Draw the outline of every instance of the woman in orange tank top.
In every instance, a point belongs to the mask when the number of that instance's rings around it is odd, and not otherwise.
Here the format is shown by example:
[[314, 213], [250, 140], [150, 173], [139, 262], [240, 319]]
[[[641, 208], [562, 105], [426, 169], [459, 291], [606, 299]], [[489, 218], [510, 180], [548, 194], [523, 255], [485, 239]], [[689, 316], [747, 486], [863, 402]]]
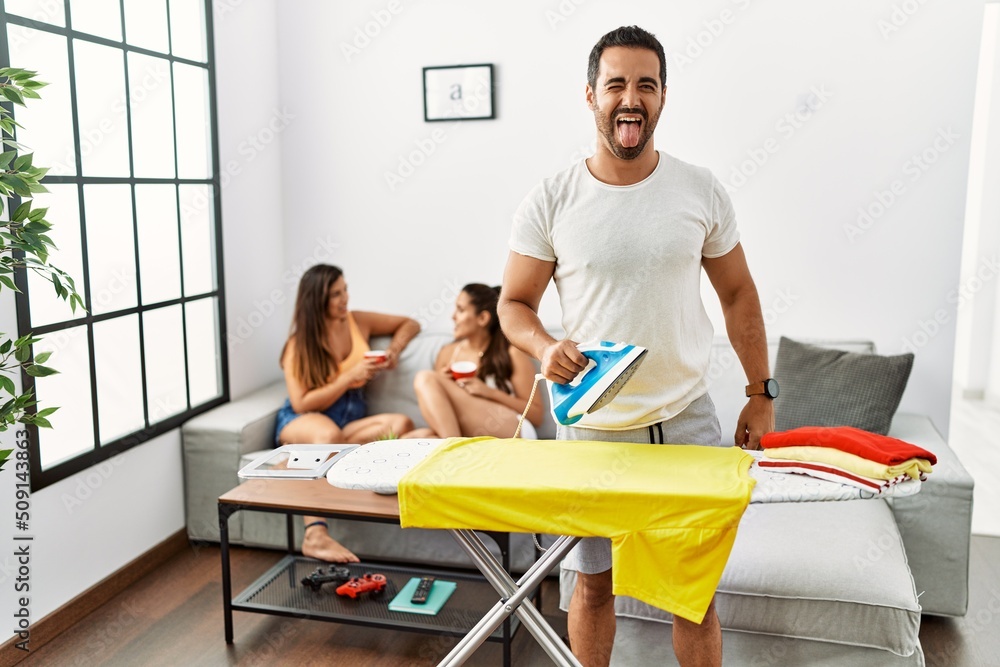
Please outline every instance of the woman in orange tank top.
[[[278, 413], [275, 431], [275, 444], [362, 444], [388, 437], [427, 437], [428, 429], [415, 430], [412, 420], [401, 413], [368, 415], [363, 388], [379, 371], [395, 368], [400, 353], [420, 330], [419, 324], [411, 318], [363, 311], [349, 312], [347, 286], [340, 268], [321, 264], [312, 267], [304, 273], [299, 283], [290, 335], [280, 356], [289, 397]], [[303, 555], [333, 562], [358, 562], [358, 557], [327, 534], [327, 521], [319, 517], [304, 517], [306, 526], [302, 549]], [[392, 335], [384, 362], [367, 358], [370, 336]]]

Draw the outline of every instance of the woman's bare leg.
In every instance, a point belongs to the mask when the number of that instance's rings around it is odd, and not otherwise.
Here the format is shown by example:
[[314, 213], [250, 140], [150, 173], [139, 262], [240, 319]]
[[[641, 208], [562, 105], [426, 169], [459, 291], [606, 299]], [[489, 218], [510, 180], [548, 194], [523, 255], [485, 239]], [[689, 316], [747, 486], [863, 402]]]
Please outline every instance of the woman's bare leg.
[[368, 416], [346, 424], [344, 428], [344, 441], [357, 444], [364, 444], [381, 439], [398, 438], [414, 429], [414, 425], [410, 418], [400, 413], [387, 413]]
[[437, 439], [438, 437], [436, 433], [430, 428], [423, 427], [421, 428], [417, 428], [403, 435], [402, 438], [407, 439]]
[[417, 373], [414, 382], [414, 387], [421, 413], [434, 433], [443, 438], [462, 436], [461, 427], [451, 399], [446, 389], [446, 385], [454, 385], [454, 382], [448, 379], [440, 373], [428, 370], [422, 370]]
[[486, 435], [501, 437], [512, 437], [516, 429], [519, 415], [506, 407], [485, 399], [471, 395], [445, 376], [428, 371], [421, 371], [414, 382], [422, 412], [429, 425], [439, 437], [474, 436]]
[[[334, 444], [343, 442], [344, 433], [334, 422], [322, 413], [308, 413], [299, 416], [283, 428], [278, 437], [283, 444], [293, 443], [298, 444]], [[305, 556], [335, 563], [359, 562], [359, 558], [352, 552], [330, 536], [323, 524], [310, 525], [317, 521], [327, 522], [326, 518], [313, 516], [303, 516], [305, 529], [301, 553]]]

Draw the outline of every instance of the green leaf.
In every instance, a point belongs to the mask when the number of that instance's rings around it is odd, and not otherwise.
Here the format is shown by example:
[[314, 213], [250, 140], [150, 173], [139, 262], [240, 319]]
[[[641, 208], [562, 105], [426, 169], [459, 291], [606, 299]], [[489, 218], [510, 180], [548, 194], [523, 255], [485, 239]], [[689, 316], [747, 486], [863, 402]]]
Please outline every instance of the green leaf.
[[15, 347], [20, 347], [29, 346], [38, 340], [37, 338], [33, 338], [31, 332], [16, 339], [14, 343]]
[[41, 99], [41, 96], [37, 92], [25, 86], [23, 86], [21, 92], [24, 98], [37, 99]]
[[[0, 344], [0, 354], [7, 354], [13, 346], [13, 341], [8, 339], [3, 342], [3, 344]], [[4, 334], [0, 333], [0, 337]]]
[[55, 369], [37, 364], [32, 364], [25, 367], [25, 371], [29, 376], [36, 377], [44, 377], [56, 374], [60, 372]]
[[27, 200], [20, 204], [15, 210], [12, 217], [12, 221], [17, 222], [21, 222], [25, 220], [31, 211], [31, 200]]
[[0, 281], [4, 286], [13, 291], [19, 293], [20, 291], [12, 280], [8, 276], [4, 275], [0, 275]]
[[52, 224], [44, 219], [45, 215], [47, 215], [49, 209], [46, 206], [41, 208], [34, 209], [28, 214], [28, 219], [36, 226], [38, 226], [45, 230], [51, 229]]
[[32, 166], [33, 153], [29, 153], [21, 155], [14, 160], [13, 167], [14, 171], [22, 171]]
[[45, 351], [35, 356], [34, 360], [36, 364], [41, 364], [48, 360], [52, 353], [51, 351]]
[[0, 154], [0, 168], [5, 169], [10, 165], [11, 161], [17, 157], [17, 151], [6, 151]]
[[31, 423], [38, 427], [48, 428], [52, 428], [51, 424], [48, 420], [43, 417], [38, 417], [37, 415], [31, 419]]
[[46, 417], [50, 415], [60, 409], [57, 405], [56, 407], [52, 407], [46, 408], [37, 412], [36, 417]]
[[12, 396], [15, 392], [15, 385], [12, 379], [2, 375], [0, 375], [0, 388]]
[[14, 353], [15, 360], [21, 363], [24, 363], [28, 361], [30, 357], [30, 347], [26, 346], [16, 346]]
[[0, 86], [0, 94], [12, 102], [21, 106], [24, 106], [23, 98], [17, 89], [8, 84], [6, 85]]
[[27, 183], [17, 174], [6, 174], [0, 175], [0, 182], [8, 186], [18, 195], [24, 197], [30, 197], [32, 192]]

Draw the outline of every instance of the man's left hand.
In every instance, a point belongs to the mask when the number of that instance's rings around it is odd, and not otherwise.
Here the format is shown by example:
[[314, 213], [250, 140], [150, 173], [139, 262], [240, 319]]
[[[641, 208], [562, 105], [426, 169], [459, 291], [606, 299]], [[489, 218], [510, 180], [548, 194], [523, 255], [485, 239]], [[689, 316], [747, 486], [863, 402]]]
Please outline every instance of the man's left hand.
[[740, 414], [735, 436], [735, 444], [745, 449], [760, 450], [760, 438], [766, 433], [774, 431], [775, 424], [773, 400], [762, 395], [755, 395], [750, 398]]

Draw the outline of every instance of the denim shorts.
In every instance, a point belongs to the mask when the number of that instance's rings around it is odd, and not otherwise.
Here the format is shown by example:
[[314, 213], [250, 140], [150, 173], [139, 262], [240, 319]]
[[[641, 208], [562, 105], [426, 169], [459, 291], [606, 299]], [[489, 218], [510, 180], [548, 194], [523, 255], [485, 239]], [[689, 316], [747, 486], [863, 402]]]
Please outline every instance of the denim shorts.
[[[331, 419], [341, 430], [349, 423], [365, 417], [367, 413], [367, 407], [363, 388], [348, 389], [341, 397], [322, 413]], [[277, 414], [274, 440], [276, 448], [282, 444], [279, 439], [281, 431], [292, 421], [301, 415], [293, 410], [289, 399], [287, 399]]]
[[[561, 426], [557, 426], [557, 440], [583, 440], [659, 444], [679, 443], [712, 446], [722, 446], [721, 430], [714, 404], [707, 393], [694, 401], [680, 413], [671, 419], [653, 425], [622, 431], [613, 431]], [[576, 571], [586, 574], [596, 574], [610, 570], [612, 566], [610, 539], [598, 537], [580, 539], [576, 547], [562, 560], [562, 568]]]

